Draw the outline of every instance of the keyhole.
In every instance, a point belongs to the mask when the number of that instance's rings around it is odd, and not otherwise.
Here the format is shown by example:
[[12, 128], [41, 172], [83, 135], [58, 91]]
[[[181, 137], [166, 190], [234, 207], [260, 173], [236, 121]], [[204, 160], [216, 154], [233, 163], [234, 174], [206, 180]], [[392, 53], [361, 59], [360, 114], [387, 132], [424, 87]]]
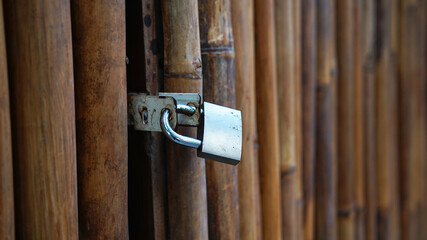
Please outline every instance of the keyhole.
[[146, 124], [148, 123], [148, 111], [146, 107], [144, 107], [142, 111], [142, 113], [143, 123]]

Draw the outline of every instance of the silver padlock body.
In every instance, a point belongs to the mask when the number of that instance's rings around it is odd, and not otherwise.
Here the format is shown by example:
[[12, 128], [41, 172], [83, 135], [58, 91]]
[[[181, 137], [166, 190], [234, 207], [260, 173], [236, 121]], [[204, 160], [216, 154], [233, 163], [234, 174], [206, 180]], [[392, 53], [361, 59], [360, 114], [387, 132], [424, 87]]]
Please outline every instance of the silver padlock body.
[[202, 124], [198, 129], [198, 138], [202, 140], [202, 144], [198, 149], [198, 156], [204, 158], [221, 162], [234, 165], [238, 164], [240, 162], [242, 149], [242, 126], [241, 111], [229, 108], [206, 102], [203, 103]]

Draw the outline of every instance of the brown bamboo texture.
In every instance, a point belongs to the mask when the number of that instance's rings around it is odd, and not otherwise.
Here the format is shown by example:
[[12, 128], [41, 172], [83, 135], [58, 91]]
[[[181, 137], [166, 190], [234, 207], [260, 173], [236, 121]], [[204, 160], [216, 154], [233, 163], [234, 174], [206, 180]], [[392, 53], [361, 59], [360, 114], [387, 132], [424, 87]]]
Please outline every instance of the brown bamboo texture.
[[397, 116], [397, 80], [394, 73], [395, 69], [395, 56], [392, 50], [392, 26], [396, 27], [392, 24], [392, 0], [381, 0], [377, 2], [377, 21], [376, 28], [377, 36], [376, 63], [376, 82], [375, 91], [376, 113], [375, 118], [376, 124], [376, 150], [377, 172], [377, 203], [378, 239], [399, 239], [399, 226], [397, 186], [398, 182], [397, 165]]
[[[335, 179], [334, 188], [336, 193], [335, 197], [336, 205], [337, 205], [338, 187], [338, 141], [338, 106], [338, 101], [337, 97], [338, 93], [338, 67], [337, 50], [336, 27], [336, 4], [335, 0], [329, 0], [330, 6], [330, 12], [329, 16], [330, 24], [330, 33], [329, 50], [330, 76], [331, 98], [331, 103], [332, 107], [331, 112], [331, 121], [332, 125], [331, 132], [331, 138], [332, 146], [331, 157], [335, 162], [335, 169], [333, 178]], [[336, 212], [338, 210], [337, 206], [335, 208]]]
[[125, 52], [125, 1], [117, 1], [106, 5], [103, 1], [72, 1], [74, 66], [76, 93], [76, 109], [77, 143], [77, 150], [79, 186], [79, 225], [80, 239], [88, 239], [108, 237], [120, 239], [128, 239], [128, 169], [127, 142], [127, 110]]
[[302, 118], [302, 160], [303, 182], [304, 210], [303, 224], [304, 228], [304, 240], [310, 240], [314, 239], [315, 219], [314, 211], [315, 207], [314, 173], [315, 157], [315, 111], [316, 107], [315, 96], [316, 72], [316, 5], [314, 0], [303, 0], [301, 4], [302, 27], [301, 31], [302, 37], [301, 53], [302, 59]]
[[334, 152], [336, 147], [333, 135], [333, 106], [332, 97], [333, 99], [332, 78], [331, 73], [334, 69], [334, 57], [332, 56], [330, 48], [336, 46], [332, 43], [332, 32], [333, 28], [330, 16], [333, 2], [326, 0], [317, 1], [317, 14], [316, 18], [317, 34], [316, 42], [317, 52], [317, 65], [316, 96], [316, 161], [315, 186], [316, 190], [315, 219], [315, 233], [316, 239], [336, 239], [337, 235], [336, 196], [337, 196], [336, 181], [336, 160]]
[[231, 0], [232, 18], [232, 23], [235, 49], [236, 107], [242, 112], [243, 130], [242, 154], [241, 161], [238, 166], [239, 194], [240, 238], [245, 240], [254, 239], [261, 239], [261, 223], [259, 178], [258, 153], [258, 146], [256, 123], [255, 81], [254, 36], [254, 27], [253, 0], [247, 0], [243, 1], [237, 0]]
[[[427, 78], [426, 80], [427, 72], [427, 64], [425, 64], [422, 73], [424, 77], [421, 81], [420, 86], [422, 94], [420, 98], [423, 103], [424, 107], [421, 107], [420, 111], [421, 111], [422, 124], [421, 127], [421, 145], [423, 146], [421, 154], [421, 159], [422, 163], [421, 168], [423, 169], [423, 173], [427, 173], [427, 112]], [[422, 204], [421, 208], [422, 214], [422, 222], [427, 224], [427, 174], [423, 174], [422, 183], [421, 188], [422, 186]], [[422, 36], [424, 44], [426, 43], [427, 39], [427, 4], [424, 0], [423, 4], [424, 14], [422, 20], [424, 23], [420, 28], [425, 32]], [[424, 45], [424, 50], [423, 61], [421, 62], [427, 63], [427, 46]], [[427, 229], [422, 226], [420, 234], [422, 236], [427, 236]]]
[[[146, 140], [149, 145], [146, 151], [147, 158], [150, 162], [151, 189], [152, 199], [152, 208], [153, 222], [152, 220], [154, 238], [159, 240], [166, 239], [167, 233], [167, 209], [165, 205], [167, 202], [166, 188], [167, 190], [166, 179], [166, 161], [165, 154], [163, 150], [165, 146], [165, 140], [162, 133], [151, 132]], [[162, 69], [159, 68], [159, 58], [162, 53], [160, 50], [160, 37], [158, 33], [159, 23], [161, 23], [161, 10], [160, 2], [153, 0], [142, 0], [143, 31], [144, 51], [145, 75], [145, 92], [151, 95], [157, 95], [161, 88], [160, 79], [160, 73]], [[144, 237], [144, 233], [142, 230], [141, 237]]]
[[[423, 43], [424, 53], [421, 57], [422, 61], [420, 62], [424, 62], [424, 68], [422, 68], [422, 73], [424, 77], [421, 80], [420, 84], [421, 94], [420, 98], [424, 107], [420, 107], [421, 127], [421, 144], [422, 148], [421, 155], [421, 168], [423, 169], [423, 173], [421, 182], [422, 194], [421, 200], [422, 202], [420, 211], [422, 211], [422, 215], [421, 220], [423, 224], [427, 223], [427, 174], [425, 174], [427, 170], [427, 103], [427, 78], [426, 80], [427, 72], [427, 47], [426, 43], [427, 39], [427, 2], [423, 1], [422, 5], [424, 13], [422, 16], [422, 24], [420, 26], [421, 31], [423, 31], [422, 38]], [[421, 227], [420, 236], [427, 236], [427, 230], [425, 227]]]
[[0, 3], [0, 239], [11, 240], [15, 239], [14, 211], [13, 184], [12, 150], [11, 126], [10, 119], [9, 92], [9, 88], [7, 70], [7, 64], [6, 47], [4, 27], [3, 6], [2, 0]]
[[425, 40], [423, 36], [425, 30], [420, 27], [423, 26], [423, 15], [425, 14], [422, 1], [414, 1], [400, 0], [399, 19], [400, 19], [399, 32], [399, 98], [399, 146], [400, 150], [399, 154], [400, 192], [400, 209], [401, 239], [423, 239], [421, 228], [425, 228], [425, 223], [422, 222], [422, 185], [423, 177], [422, 160], [423, 145], [422, 134], [426, 134], [422, 130], [423, 119], [422, 112], [423, 104], [426, 104], [425, 99], [422, 99], [423, 93], [422, 81], [425, 77], [423, 68], [425, 68], [424, 59]]
[[[205, 171], [205, 160], [196, 157], [196, 150], [169, 142], [167, 142], [167, 163], [170, 234], [171, 239], [208, 239], [208, 226]], [[170, 92], [189, 92], [202, 93], [202, 68], [200, 48], [199, 28], [198, 5], [196, 0], [187, 1], [169, 0], [163, 0], [162, 4], [164, 43], [164, 83], [165, 91]], [[177, 129], [183, 135], [195, 137], [196, 133], [195, 128], [188, 128], [182, 127]]]
[[365, 236], [367, 240], [372, 240], [377, 239], [377, 202], [376, 167], [375, 126], [375, 47], [376, 35], [375, 31], [376, 23], [376, 1], [365, 0], [363, 3], [363, 19], [362, 23], [363, 27], [362, 39], [363, 83], [362, 82], [364, 95], [363, 100], [363, 136], [364, 152], [363, 154], [365, 166], [365, 210], [365, 223], [366, 229]]
[[[131, 125], [128, 129], [129, 187], [129, 230], [130, 238], [141, 239], [166, 239], [167, 234], [166, 211], [167, 198], [166, 191], [166, 164], [163, 133], [135, 131]], [[160, 50], [162, 46], [161, 34], [159, 34], [159, 24], [161, 26], [160, 3], [153, 0], [146, 0], [142, 1], [126, 1], [126, 55], [128, 59], [127, 64], [127, 78], [128, 92], [143, 92], [152, 95], [157, 95], [159, 91], [159, 80], [161, 73], [159, 66], [159, 55], [164, 53]]]
[[8, 57], [8, 69], [10, 83], [11, 117], [13, 138], [15, 210], [16, 239], [78, 239], [77, 201], [76, 152], [74, 106], [74, 94], [71, 34], [70, 1], [50, 1], [38, 0], [29, 2], [23, 1], [4, 1], [5, 22]]
[[364, 123], [363, 100], [365, 97], [365, 93], [363, 83], [363, 50], [362, 46], [363, 32], [363, 8], [363, 0], [355, 0], [353, 3], [353, 41], [353, 46], [354, 76], [354, 192], [355, 200], [354, 204], [355, 210], [355, 239], [365, 239], [365, 189], [365, 173], [366, 169], [364, 159], [364, 147], [363, 143], [364, 139]]
[[338, 101], [338, 181], [338, 237], [341, 239], [355, 239], [355, 212], [354, 205], [355, 201], [354, 184], [354, 138], [355, 134], [354, 115], [354, 69], [353, 62], [354, 52], [353, 31], [354, 11], [352, 1], [346, 0], [344, 1], [337, 1], [336, 9], [337, 11], [337, 31], [338, 75], [337, 93]]
[[303, 194], [302, 171], [302, 119], [301, 108], [302, 100], [301, 89], [302, 85], [301, 78], [301, 30], [301, 0], [292, 1], [293, 11], [293, 22], [294, 52], [294, 79], [295, 83], [294, 87], [295, 97], [295, 144], [296, 172], [296, 199], [295, 206], [297, 213], [297, 220], [296, 229], [297, 239], [303, 239], [304, 235], [303, 212]]
[[159, 59], [160, 51], [159, 53], [160, 44], [159, 39], [161, 35], [158, 33], [159, 29], [159, 23], [161, 23], [160, 4], [154, 0], [143, 0], [142, 3], [142, 14], [144, 27], [143, 28], [144, 53], [145, 75], [145, 79], [146, 91], [151, 95], [156, 95], [159, 91], [160, 87], [159, 80], [160, 76]]
[[[204, 101], [210, 102], [224, 106], [234, 108], [236, 107], [234, 59], [233, 33], [231, 22], [231, 2], [217, 0], [213, 1], [199, 0], [199, 18], [203, 76], [203, 91]], [[208, 205], [208, 214], [209, 238], [214, 239], [239, 239], [240, 237], [238, 190], [238, 176], [236, 167], [207, 159], [206, 164], [206, 174]]]
[[280, 172], [279, 147], [277, 94], [276, 59], [274, 24], [274, 2], [271, 0], [267, 1], [255, 0], [255, 33], [256, 45], [255, 49], [256, 63], [256, 81], [257, 119], [259, 142], [260, 179], [261, 185], [262, 218], [263, 238], [268, 239], [280, 239], [282, 235], [281, 228], [280, 180]]
[[275, 26], [276, 59], [277, 67], [277, 85], [278, 107], [278, 116], [280, 120], [279, 127], [280, 171], [281, 185], [282, 233], [283, 239], [297, 239], [297, 208], [295, 208], [296, 198], [296, 157], [295, 134], [295, 101], [294, 58], [293, 47], [294, 43], [293, 20], [293, 8], [292, 1], [288, 0], [275, 0], [274, 6]]

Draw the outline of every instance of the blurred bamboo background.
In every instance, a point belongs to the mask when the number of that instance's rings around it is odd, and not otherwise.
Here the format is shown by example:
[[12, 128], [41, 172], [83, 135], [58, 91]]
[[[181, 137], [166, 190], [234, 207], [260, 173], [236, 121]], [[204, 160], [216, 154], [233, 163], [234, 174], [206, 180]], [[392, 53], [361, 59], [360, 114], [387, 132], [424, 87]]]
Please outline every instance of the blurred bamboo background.
[[[425, 240], [427, 234], [427, 0], [126, 0], [106, 1], [0, 0], [0, 239], [284, 239], [309, 240], [340, 239], [369, 240], [380, 239]], [[207, 101], [241, 110], [243, 122], [242, 160], [236, 167], [196, 157], [196, 150], [170, 143], [161, 133], [136, 131], [127, 124], [126, 92], [140, 92], [156, 96], [160, 92], [197, 92]], [[195, 128], [179, 127], [178, 132], [195, 137]]]

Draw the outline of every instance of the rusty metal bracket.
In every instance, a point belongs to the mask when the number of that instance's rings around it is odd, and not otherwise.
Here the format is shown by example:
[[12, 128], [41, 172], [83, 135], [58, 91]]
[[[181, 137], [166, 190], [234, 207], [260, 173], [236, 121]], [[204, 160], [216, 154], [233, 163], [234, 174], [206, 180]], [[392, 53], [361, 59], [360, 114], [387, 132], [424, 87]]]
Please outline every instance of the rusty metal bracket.
[[[166, 109], [170, 110], [169, 119], [170, 126], [175, 129], [177, 125], [184, 126], [198, 126], [200, 121], [200, 116], [201, 96], [196, 93], [159, 93], [159, 96], [152, 96], [139, 93], [128, 93], [128, 125], [134, 125], [134, 130], [145, 131], [150, 131], [161, 132], [162, 130], [160, 124], [161, 115], [165, 108]], [[182, 106], [189, 106], [196, 109], [193, 115], [178, 112], [177, 110], [177, 105]]]
[[171, 113], [170, 116], [170, 121], [171, 127], [175, 128], [177, 124], [176, 105], [176, 101], [171, 97], [166, 97], [152, 96], [141, 94], [130, 93], [128, 96], [128, 125], [134, 125], [134, 130], [145, 131], [150, 131], [161, 132], [160, 120], [163, 109], [169, 109]]
[[190, 116], [182, 113], [178, 113], [178, 125], [183, 126], [198, 126], [200, 122], [200, 118], [201, 114], [200, 113], [201, 101], [201, 96], [197, 93], [173, 93], [161, 92], [163, 93], [159, 93], [159, 96], [167, 97], [171, 97], [175, 99], [178, 105], [186, 105], [191, 106], [196, 108], [196, 110], [194, 114]]

